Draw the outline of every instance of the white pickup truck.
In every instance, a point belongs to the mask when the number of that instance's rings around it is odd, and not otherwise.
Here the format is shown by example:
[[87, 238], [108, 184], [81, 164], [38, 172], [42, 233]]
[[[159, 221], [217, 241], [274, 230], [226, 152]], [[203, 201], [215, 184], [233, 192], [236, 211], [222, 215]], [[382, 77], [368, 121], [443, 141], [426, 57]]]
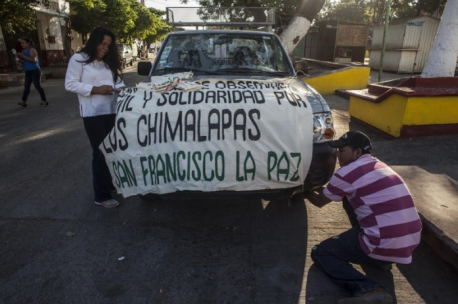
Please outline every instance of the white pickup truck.
[[277, 36], [268, 32], [221, 30], [174, 32], [166, 37], [154, 62], [139, 62], [138, 73], [149, 77], [135, 87], [125, 89], [118, 99], [116, 126], [100, 147], [105, 156], [118, 192], [125, 196], [151, 194], [165, 196], [195, 197], [209, 195], [213, 197], [242, 197], [270, 199], [274, 197], [289, 197], [299, 192], [308, 191], [326, 183], [334, 171], [336, 160], [335, 151], [325, 143], [334, 137], [333, 119], [326, 101], [298, 76], [289, 57]]

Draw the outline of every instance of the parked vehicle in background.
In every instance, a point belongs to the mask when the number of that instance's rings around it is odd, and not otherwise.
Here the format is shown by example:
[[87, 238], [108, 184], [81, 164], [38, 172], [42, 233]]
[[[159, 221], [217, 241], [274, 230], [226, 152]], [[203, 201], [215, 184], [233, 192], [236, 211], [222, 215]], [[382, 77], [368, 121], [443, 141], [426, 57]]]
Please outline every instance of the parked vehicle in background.
[[140, 57], [139, 54], [139, 48], [137, 44], [135, 43], [131, 45], [133, 53], [132, 52], [133, 56], [133, 59], [134, 61], [138, 59]]
[[122, 62], [122, 66], [123, 70], [127, 65], [129, 65], [133, 66], [134, 59], [133, 55], [133, 51], [130, 45], [118, 43], [117, 45], [118, 51], [118, 53], [121, 57]]
[[138, 73], [149, 77], [135, 88], [126, 88], [118, 100], [116, 127], [101, 146], [114, 180], [115, 187], [123, 196], [153, 194], [168, 196], [192, 197], [209, 195], [214, 198], [243, 197], [271, 199], [278, 197], [288, 198], [297, 193], [310, 190], [327, 183], [334, 171], [336, 160], [335, 151], [325, 143], [334, 138], [333, 120], [330, 109], [323, 97], [296, 75], [292, 62], [277, 36], [271, 33], [254, 31], [208, 30], [202, 31], [186, 31], [171, 33], [164, 40], [153, 64], [147, 60], [139, 62]]

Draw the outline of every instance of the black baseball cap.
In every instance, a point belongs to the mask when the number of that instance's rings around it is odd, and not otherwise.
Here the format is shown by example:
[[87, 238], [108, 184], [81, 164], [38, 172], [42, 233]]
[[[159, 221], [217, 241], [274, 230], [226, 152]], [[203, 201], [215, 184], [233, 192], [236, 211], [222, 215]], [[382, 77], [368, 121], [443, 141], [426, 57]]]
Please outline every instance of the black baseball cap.
[[368, 136], [365, 134], [361, 132], [357, 131], [349, 131], [341, 136], [338, 140], [330, 141], [329, 140], [328, 145], [334, 148], [341, 148], [346, 146], [350, 146], [354, 148], [355, 149], [360, 148], [364, 152], [371, 152], [372, 148], [371, 142]]

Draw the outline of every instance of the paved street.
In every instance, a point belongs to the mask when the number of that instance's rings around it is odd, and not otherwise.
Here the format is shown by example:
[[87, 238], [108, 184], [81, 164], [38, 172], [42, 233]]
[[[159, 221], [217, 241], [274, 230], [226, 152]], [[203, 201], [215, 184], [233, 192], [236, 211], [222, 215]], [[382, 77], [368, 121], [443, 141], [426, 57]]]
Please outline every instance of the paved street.
[[[50, 104], [47, 108], [39, 107], [39, 94], [32, 88], [27, 109], [17, 106], [23, 87], [0, 89], [0, 194], [2, 198], [0, 206], [0, 303], [197, 303], [257, 303], [270, 304], [309, 303], [336, 303], [338, 298], [350, 296], [347, 292], [334, 284], [313, 265], [309, 255], [313, 245], [351, 227], [339, 203], [319, 209], [305, 201], [297, 200], [286, 206], [281, 202], [254, 200], [210, 200], [200, 201], [178, 200], [144, 201], [138, 197], [118, 198], [123, 204], [118, 208], [108, 210], [94, 204], [91, 177], [91, 151], [79, 114], [77, 97], [63, 89], [63, 79], [49, 79], [42, 83]], [[458, 270], [442, 260], [428, 245], [422, 243], [416, 251], [412, 265], [396, 265], [391, 272], [380, 273], [368, 268], [363, 269], [383, 284], [399, 303], [455, 303], [458, 296]], [[415, 195], [428, 195], [429, 183], [444, 182], [443, 170], [457, 163], [450, 158], [458, 137], [447, 136], [439, 141], [445, 144], [442, 150], [431, 144], [434, 139], [389, 141], [360, 126], [350, 125], [347, 104], [333, 95], [326, 97], [333, 109], [338, 134], [343, 134], [349, 127], [366, 131], [373, 137], [376, 156], [407, 173], [414, 174], [414, 166], [436, 173], [436, 180], [425, 181], [423, 192], [416, 191]], [[132, 86], [141, 79], [130, 66], [125, 72], [125, 83]], [[451, 188], [457, 173], [447, 171]], [[408, 183], [415, 178], [410, 176]]]

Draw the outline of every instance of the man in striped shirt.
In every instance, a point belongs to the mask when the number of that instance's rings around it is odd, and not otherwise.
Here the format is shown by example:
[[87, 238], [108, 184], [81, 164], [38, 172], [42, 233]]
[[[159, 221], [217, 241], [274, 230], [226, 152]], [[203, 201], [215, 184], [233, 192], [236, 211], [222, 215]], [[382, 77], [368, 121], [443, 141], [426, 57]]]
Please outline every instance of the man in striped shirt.
[[410, 193], [402, 178], [386, 164], [371, 156], [372, 145], [369, 138], [362, 132], [349, 131], [339, 139], [328, 143], [332, 147], [337, 149], [337, 156], [341, 167], [332, 177], [327, 186], [306, 194], [306, 198], [314, 205], [321, 207], [332, 201], [342, 201], [353, 228], [339, 235], [323, 241], [312, 249], [311, 256], [313, 260], [334, 282], [350, 290], [354, 297], [340, 300], [339, 303], [391, 303], [393, 299], [389, 293], [378, 283], [372, 280], [355, 269], [351, 264], [371, 265], [381, 269], [391, 269], [391, 263], [409, 264], [412, 260], [412, 252], [418, 245], [420, 241], [422, 225]]

